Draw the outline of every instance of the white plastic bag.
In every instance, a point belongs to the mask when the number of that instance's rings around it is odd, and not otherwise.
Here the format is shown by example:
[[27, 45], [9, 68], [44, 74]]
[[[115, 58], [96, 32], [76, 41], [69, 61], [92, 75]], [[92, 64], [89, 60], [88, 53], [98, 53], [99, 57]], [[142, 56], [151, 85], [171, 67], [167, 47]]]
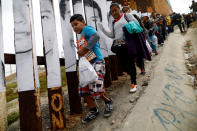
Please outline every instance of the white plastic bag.
[[79, 63], [79, 78], [80, 80], [79, 85], [82, 87], [84, 87], [91, 83], [96, 82], [98, 80], [98, 76], [94, 68], [85, 57], [81, 57], [83, 58], [80, 58]]
[[150, 53], [152, 52], [152, 48], [151, 48], [149, 43], [146, 39], [146, 45]]

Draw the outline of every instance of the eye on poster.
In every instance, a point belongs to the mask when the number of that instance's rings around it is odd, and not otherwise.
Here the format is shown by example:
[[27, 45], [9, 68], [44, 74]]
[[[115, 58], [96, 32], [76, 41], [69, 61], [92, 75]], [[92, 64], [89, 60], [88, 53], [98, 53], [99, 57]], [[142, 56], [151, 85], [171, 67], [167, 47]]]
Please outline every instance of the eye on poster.
[[44, 48], [44, 53], [46, 58], [47, 76], [47, 86], [48, 88], [61, 87], [61, 74], [60, 69], [59, 54], [57, 38], [56, 27], [54, 13], [53, 4], [52, 0], [40, 0], [40, 4], [41, 18], [43, 32]]

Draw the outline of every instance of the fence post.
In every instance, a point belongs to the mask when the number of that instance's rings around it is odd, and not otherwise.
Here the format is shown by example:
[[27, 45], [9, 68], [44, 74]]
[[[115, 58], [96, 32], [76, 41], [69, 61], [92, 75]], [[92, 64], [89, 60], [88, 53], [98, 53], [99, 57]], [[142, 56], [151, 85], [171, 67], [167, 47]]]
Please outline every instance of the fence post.
[[39, 96], [38, 90], [39, 84], [37, 71], [37, 66], [35, 62], [36, 55], [35, 52], [34, 44], [32, 40], [31, 19], [31, 8], [29, 8], [30, 4], [30, 0], [14, 0], [13, 3], [14, 24], [15, 32], [14, 38], [16, 57], [17, 82], [19, 98], [20, 123], [20, 130], [23, 131], [42, 131], [42, 125], [41, 114]]
[[109, 58], [110, 65], [110, 69], [112, 80], [112, 81], [117, 80], [118, 80], [118, 68], [116, 55], [110, 55]]
[[111, 86], [112, 82], [111, 74], [110, 67], [111, 66], [109, 61], [109, 57], [106, 57], [105, 60], [105, 67], [106, 73], [104, 79], [104, 87], [107, 88], [110, 86]]
[[70, 18], [73, 13], [73, 10], [70, 8], [72, 4], [72, 1], [64, 0], [59, 0], [60, 15], [62, 31], [63, 44], [64, 50], [65, 64], [67, 80], [68, 92], [69, 98], [70, 112], [71, 116], [73, 114], [80, 114], [82, 113], [82, 109], [81, 100], [78, 93], [78, 87], [79, 81], [77, 73], [77, 57], [76, 53], [74, 37], [75, 35], [70, 24], [70, 20], [67, 18]]
[[1, 0], [0, 1], [0, 106], [1, 104], [0, 109], [0, 131], [6, 131], [7, 129], [7, 115], [6, 100], [6, 95], [5, 80], [5, 75], [4, 60], [3, 39], [3, 30], [2, 25], [3, 27], [2, 20], [2, 4]]
[[76, 114], [80, 114], [82, 113], [82, 109], [81, 100], [78, 93], [78, 89], [79, 81], [78, 77], [77, 72], [67, 72], [66, 75], [67, 75], [67, 79], [69, 98], [70, 109], [70, 113], [71, 115]]
[[46, 62], [47, 80], [48, 95], [49, 101], [49, 106], [51, 122], [51, 130], [53, 130], [64, 129], [66, 126], [66, 122], [64, 116], [64, 109], [62, 91], [61, 77], [61, 73], [59, 57], [58, 43], [57, 38], [56, 29], [55, 18], [54, 9], [54, 5], [53, 0], [40, 0], [40, 8], [41, 16], [42, 28], [44, 43], [44, 54], [46, 58]]
[[117, 64], [118, 72], [118, 76], [122, 76], [123, 75], [123, 71], [120, 64], [121, 64], [118, 58], [116, 56]]

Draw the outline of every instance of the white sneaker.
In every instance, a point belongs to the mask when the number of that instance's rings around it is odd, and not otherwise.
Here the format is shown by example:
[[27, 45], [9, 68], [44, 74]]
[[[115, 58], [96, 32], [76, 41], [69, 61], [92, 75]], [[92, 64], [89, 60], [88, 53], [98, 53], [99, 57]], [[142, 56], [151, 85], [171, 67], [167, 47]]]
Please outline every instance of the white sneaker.
[[137, 91], [137, 85], [131, 84], [130, 91], [128, 92], [133, 93]]

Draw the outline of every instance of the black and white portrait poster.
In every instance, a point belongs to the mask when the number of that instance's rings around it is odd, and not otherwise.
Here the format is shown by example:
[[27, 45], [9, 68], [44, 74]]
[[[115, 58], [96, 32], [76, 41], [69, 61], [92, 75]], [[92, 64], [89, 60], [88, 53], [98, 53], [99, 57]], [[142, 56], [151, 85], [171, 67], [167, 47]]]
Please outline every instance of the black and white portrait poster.
[[43, 33], [44, 47], [46, 60], [47, 70], [47, 87], [50, 88], [57, 87], [61, 87], [61, 74], [60, 69], [59, 54], [57, 38], [56, 27], [54, 13], [53, 4], [52, 0], [40, 0], [40, 4], [41, 18]]
[[72, 5], [73, 9], [73, 14], [79, 14], [83, 15], [84, 19], [85, 17], [84, 10], [83, 5], [84, 7], [84, 3], [83, 0], [72, 0], [72, 3], [73, 7]]
[[34, 69], [33, 67], [34, 71], [35, 81], [36, 86], [35, 84], [36, 87], [40, 87], [39, 78], [38, 68], [37, 63], [37, 52], [36, 43], [35, 30], [35, 26], [34, 21], [35, 23], [34, 16], [34, 12], [32, 11], [36, 9], [35, 8], [33, 9], [33, 5], [33, 1], [31, 0], [29, 6], [30, 10], [30, 14], [31, 28], [32, 40], [33, 54], [33, 61]]
[[33, 58], [32, 56], [36, 54], [33, 54], [32, 49], [33, 49], [31, 36], [30, 17], [29, 0], [14, 0], [13, 2], [13, 6], [14, 24], [14, 39], [16, 58], [16, 62], [17, 78], [18, 90], [19, 92], [23, 91], [27, 91], [34, 90], [34, 87], [37, 85], [34, 85], [34, 80], [35, 74], [33, 69], [34, 67], [33, 62]]
[[6, 88], [5, 87], [5, 75], [4, 60], [4, 51], [3, 48], [4, 50], [3, 45], [3, 32], [2, 25], [3, 27], [2, 22], [2, 7], [1, 0], [0, 1], [0, 92], [5, 92]]
[[[99, 31], [97, 24], [98, 23], [102, 23], [103, 17], [102, 11], [101, 8], [102, 7], [98, 4], [99, 3], [93, 0], [83, 0], [84, 6], [85, 15], [86, 17], [86, 21], [87, 25], [94, 27], [96, 30], [97, 28], [98, 34], [99, 32], [100, 38], [99, 42], [101, 49], [101, 51], [104, 57], [107, 57], [108, 56], [107, 49], [105, 49], [106, 47], [106, 41], [105, 37], [103, 33]], [[103, 6], [105, 3], [104, 1]]]
[[[85, 16], [86, 18], [84, 11], [84, 4], [83, 0], [72, 0], [73, 14], [79, 14], [83, 15], [84, 19], [86, 19]], [[80, 36], [78, 33], [77, 35], [77, 40], [81, 39], [80, 38]]]
[[71, 9], [71, 5], [70, 0], [59, 0], [60, 13], [61, 19], [62, 34], [63, 42], [63, 47], [64, 51], [65, 63], [66, 72], [72, 72], [76, 71], [76, 52], [74, 40], [74, 34], [70, 23], [70, 19], [72, 10]]
[[98, 5], [95, 1], [91, 0], [83, 0], [84, 12], [85, 10], [84, 14], [85, 13], [86, 24], [95, 28], [96, 29], [97, 29], [96, 20], [99, 20], [99, 14], [97, 13], [100, 13], [100, 17], [102, 17], [101, 14], [101, 10], [100, 10], [99, 11], [95, 9], [94, 11], [94, 8], [95, 6], [99, 8], [100, 9], [100, 7]]
[[100, 40], [99, 40], [101, 51], [105, 59], [106, 56], [107, 58], [109, 54], [108, 50], [108, 46], [107, 45], [109, 40], [110, 42], [110, 39], [104, 34], [103, 33], [100, 29], [99, 27], [98, 29], [98, 23], [101, 23], [104, 27], [106, 29], [108, 28], [107, 13], [107, 4], [106, 0], [92, 0], [93, 2], [94, 11], [96, 24], [97, 26], [97, 30], [100, 36]]
[[[108, 28], [105, 29], [109, 29], [109, 31], [113, 30], [112, 27], [112, 23], [114, 19], [110, 12], [110, 8], [111, 2], [109, 1], [108, 0], [106, 6], [107, 4], [107, 9], [106, 7], [107, 11], [107, 14]], [[115, 55], [111, 50], [112, 42], [113, 44], [113, 39], [112, 39], [108, 37], [107, 42], [108, 54], [111, 55]]]

